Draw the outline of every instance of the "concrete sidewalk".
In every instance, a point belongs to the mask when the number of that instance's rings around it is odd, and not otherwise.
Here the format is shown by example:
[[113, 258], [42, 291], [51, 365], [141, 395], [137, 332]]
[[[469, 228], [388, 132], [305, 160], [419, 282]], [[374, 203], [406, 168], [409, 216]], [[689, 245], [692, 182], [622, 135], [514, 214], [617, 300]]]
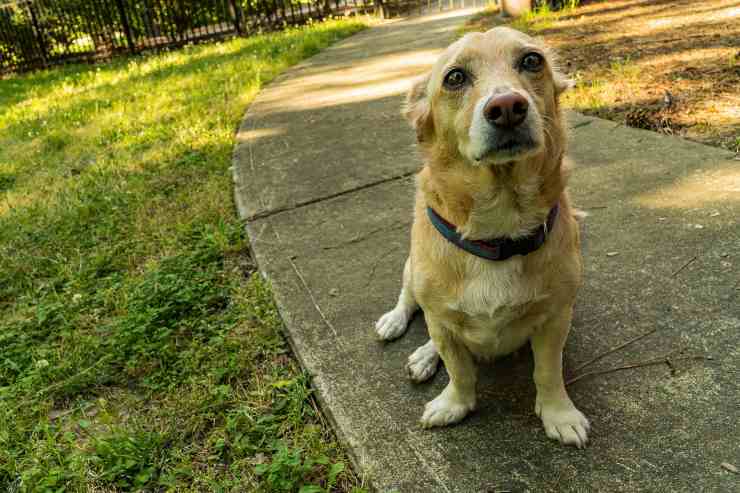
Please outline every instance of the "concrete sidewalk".
[[244, 118], [234, 156], [236, 199], [260, 267], [270, 280], [295, 353], [311, 375], [323, 408], [347, 447], [357, 469], [377, 490], [406, 492], [639, 491], [739, 491], [738, 476], [722, 467], [723, 462], [740, 467], [738, 363], [740, 340], [740, 224], [740, 163], [728, 152], [571, 113], [572, 155], [577, 164], [570, 186], [577, 205], [591, 213], [586, 222], [586, 273], [566, 354], [566, 367], [571, 369], [624, 342], [657, 328], [651, 335], [590, 365], [585, 371], [607, 369], [664, 356], [710, 356], [711, 360], [686, 360], [591, 376], [569, 386], [572, 398], [594, 424], [588, 449], [569, 449], [547, 439], [534, 410], [531, 355], [526, 351], [483, 369], [478, 410], [457, 427], [422, 431], [417, 423], [425, 403], [439, 393], [448, 379], [443, 369], [428, 384], [414, 385], [405, 379], [405, 358], [427, 338], [422, 316], [417, 316], [404, 339], [388, 344], [377, 342], [372, 331], [375, 320], [395, 303], [407, 250], [413, 192], [413, 173], [420, 167], [412, 133], [398, 113], [408, 82], [430, 65], [439, 49], [452, 41], [456, 28], [470, 12], [453, 12], [386, 24], [358, 34], [283, 74], [259, 95]]

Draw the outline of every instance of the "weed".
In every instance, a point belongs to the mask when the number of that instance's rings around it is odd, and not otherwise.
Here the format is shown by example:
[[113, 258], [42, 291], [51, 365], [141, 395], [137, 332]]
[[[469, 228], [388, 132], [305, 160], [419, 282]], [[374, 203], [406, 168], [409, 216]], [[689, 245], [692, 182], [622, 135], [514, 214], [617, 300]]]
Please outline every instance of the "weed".
[[578, 81], [573, 89], [564, 94], [564, 99], [565, 104], [571, 107], [583, 110], [590, 110], [595, 111], [601, 109], [606, 105], [606, 101], [605, 97], [608, 91], [608, 87], [606, 82], [602, 80], [592, 80], [588, 81]]
[[[282, 442], [278, 442], [275, 446], [271, 461], [266, 464], [259, 464], [256, 468], [256, 473], [264, 478], [269, 492], [286, 491], [299, 491], [299, 493], [330, 493], [335, 484], [338, 476], [345, 468], [343, 463], [330, 464], [329, 458], [325, 456], [311, 457], [303, 457], [303, 452], [300, 448], [290, 449]], [[311, 482], [318, 469], [327, 468], [325, 486], [320, 486]]]
[[114, 486], [127, 490], [140, 490], [156, 483], [158, 472], [163, 468], [161, 463], [163, 447], [165, 443], [164, 437], [156, 433], [150, 432], [131, 433], [124, 429], [119, 429], [105, 435], [95, 438], [90, 462], [97, 469], [100, 483]]
[[620, 78], [624, 81], [634, 81], [639, 78], [641, 69], [637, 64], [633, 62], [629, 56], [625, 58], [618, 58], [610, 61], [609, 69], [611, 73], [610, 76], [613, 78]]

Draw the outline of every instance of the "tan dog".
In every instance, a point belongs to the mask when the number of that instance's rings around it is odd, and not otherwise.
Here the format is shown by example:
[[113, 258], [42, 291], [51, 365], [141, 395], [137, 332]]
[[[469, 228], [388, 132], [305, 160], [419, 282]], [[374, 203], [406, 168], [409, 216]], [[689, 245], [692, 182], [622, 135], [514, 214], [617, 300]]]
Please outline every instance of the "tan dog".
[[[375, 330], [383, 340], [401, 336], [417, 307], [423, 308], [431, 339], [410, 356], [407, 369], [413, 381], [424, 381], [435, 373], [440, 355], [451, 378], [443, 393], [427, 404], [420, 423], [425, 427], [448, 425], [462, 420], [476, 405], [476, 358], [489, 359], [508, 354], [530, 341], [535, 361], [534, 379], [537, 391], [535, 412], [541, 417], [548, 437], [580, 447], [586, 444], [589, 422], [574, 405], [566, 392], [562, 372], [562, 352], [570, 327], [576, 293], [582, 279], [578, 226], [566, 191], [565, 132], [558, 97], [569, 85], [553, 64], [553, 55], [538, 41], [513, 29], [498, 27], [483, 34], [470, 34], [451, 45], [441, 56], [430, 73], [410, 90], [404, 114], [415, 128], [425, 164], [418, 176], [414, 222], [411, 234], [411, 252], [404, 269], [403, 286], [397, 306], [378, 320]], [[533, 251], [498, 261], [479, 257], [450, 242], [434, 224], [429, 208], [452, 226], [467, 244], [492, 238], [529, 241], [538, 230], [544, 242]], [[549, 229], [542, 225], [554, 217]]]

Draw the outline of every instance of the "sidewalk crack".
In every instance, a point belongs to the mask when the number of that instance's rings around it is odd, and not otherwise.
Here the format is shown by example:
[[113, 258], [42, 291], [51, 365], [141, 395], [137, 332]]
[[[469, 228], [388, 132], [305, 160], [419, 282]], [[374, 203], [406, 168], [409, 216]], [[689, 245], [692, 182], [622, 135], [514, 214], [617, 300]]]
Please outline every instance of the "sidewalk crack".
[[243, 219], [247, 222], [252, 222], [256, 220], [266, 218], [283, 212], [295, 210], [303, 207], [332, 199], [370, 188], [390, 182], [399, 180], [417, 174], [418, 170], [413, 171], [378, 180], [336, 193], [286, 206], [255, 213]]

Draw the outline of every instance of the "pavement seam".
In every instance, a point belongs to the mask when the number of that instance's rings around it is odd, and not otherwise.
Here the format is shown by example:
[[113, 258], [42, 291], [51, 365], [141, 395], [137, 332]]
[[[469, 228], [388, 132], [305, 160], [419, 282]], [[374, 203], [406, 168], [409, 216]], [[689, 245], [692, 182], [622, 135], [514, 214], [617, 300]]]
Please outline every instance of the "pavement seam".
[[295, 263], [292, 258], [288, 257], [289, 262], [291, 265], [295, 273], [298, 277], [304, 289], [310, 298], [315, 308], [320, 316], [324, 322], [332, 332], [338, 344], [341, 344], [340, 338], [338, 333], [334, 327], [330, 322], [321, 309], [311, 290], [308, 285], [300, 271], [297, 267]]
[[256, 220], [267, 218], [280, 213], [294, 210], [353, 193], [394, 181], [397, 181], [417, 174], [419, 170], [415, 170], [409, 172], [378, 180], [355, 187], [333, 194], [326, 195], [287, 206], [259, 212], [241, 219], [247, 222], [252, 222]]

